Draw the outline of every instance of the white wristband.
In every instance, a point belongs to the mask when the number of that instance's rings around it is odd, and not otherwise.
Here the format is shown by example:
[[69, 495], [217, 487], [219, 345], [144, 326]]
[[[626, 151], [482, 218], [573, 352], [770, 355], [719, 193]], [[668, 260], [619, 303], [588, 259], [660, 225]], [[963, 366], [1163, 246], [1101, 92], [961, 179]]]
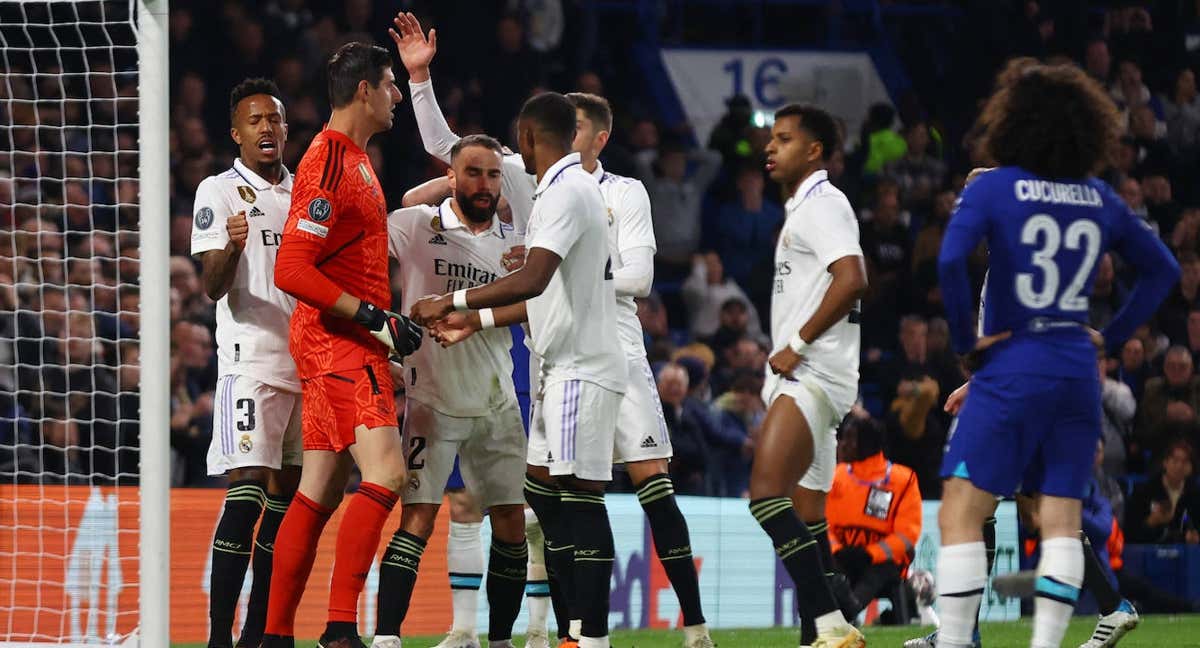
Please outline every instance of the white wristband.
[[458, 289], [453, 294], [453, 305], [456, 311], [461, 311], [468, 310], [469, 308], [467, 304], [467, 289]]
[[486, 308], [479, 310], [480, 328], [483, 330], [495, 328], [495, 320], [493, 310], [492, 308]]
[[797, 332], [791, 338], [789, 342], [789, 347], [797, 354], [802, 354], [809, 347], [809, 343], [803, 340]]

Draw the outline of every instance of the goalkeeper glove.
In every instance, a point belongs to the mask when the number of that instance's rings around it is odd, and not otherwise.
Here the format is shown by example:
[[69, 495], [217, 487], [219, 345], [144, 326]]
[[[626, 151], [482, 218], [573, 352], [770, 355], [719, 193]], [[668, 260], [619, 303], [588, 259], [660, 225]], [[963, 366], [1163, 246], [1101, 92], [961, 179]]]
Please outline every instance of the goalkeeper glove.
[[353, 320], [368, 329], [374, 337], [386, 345], [392, 356], [404, 357], [416, 351], [421, 345], [423, 334], [422, 329], [405, 316], [381, 309], [362, 300]]

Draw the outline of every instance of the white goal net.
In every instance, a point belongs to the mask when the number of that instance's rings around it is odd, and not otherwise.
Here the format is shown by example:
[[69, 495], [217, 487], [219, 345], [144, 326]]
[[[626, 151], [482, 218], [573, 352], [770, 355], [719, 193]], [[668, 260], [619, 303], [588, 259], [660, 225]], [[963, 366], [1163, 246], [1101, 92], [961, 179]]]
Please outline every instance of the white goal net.
[[136, 0], [0, 1], [0, 435], [0, 645], [60, 644], [119, 645], [136, 630], [139, 618], [139, 285], [139, 128], [137, 6]]

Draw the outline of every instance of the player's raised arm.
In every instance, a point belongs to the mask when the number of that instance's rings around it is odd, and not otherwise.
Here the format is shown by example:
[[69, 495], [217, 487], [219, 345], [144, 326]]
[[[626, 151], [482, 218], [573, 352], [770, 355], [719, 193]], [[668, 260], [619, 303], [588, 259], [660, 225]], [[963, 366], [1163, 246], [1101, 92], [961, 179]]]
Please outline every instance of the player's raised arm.
[[393, 20], [395, 28], [389, 30], [389, 34], [394, 42], [399, 56], [410, 76], [409, 85], [412, 105], [425, 151], [444, 162], [449, 163], [451, 148], [460, 138], [450, 128], [437, 102], [430, 77], [429, 66], [437, 50], [436, 30], [431, 29], [427, 38], [414, 14], [401, 12]]
[[1137, 270], [1137, 278], [1125, 302], [1102, 332], [1108, 353], [1116, 355], [1138, 326], [1150, 319], [1179, 279], [1181, 272], [1179, 264], [1166, 246], [1142, 220], [1132, 213], [1116, 193], [1109, 190], [1104, 197], [1105, 202], [1116, 204], [1121, 212], [1118, 223], [1124, 227], [1114, 232], [1113, 246], [1121, 256]]
[[401, 207], [406, 208], [421, 205], [436, 205], [452, 195], [448, 177], [442, 176], [427, 181], [406, 191], [402, 198]]

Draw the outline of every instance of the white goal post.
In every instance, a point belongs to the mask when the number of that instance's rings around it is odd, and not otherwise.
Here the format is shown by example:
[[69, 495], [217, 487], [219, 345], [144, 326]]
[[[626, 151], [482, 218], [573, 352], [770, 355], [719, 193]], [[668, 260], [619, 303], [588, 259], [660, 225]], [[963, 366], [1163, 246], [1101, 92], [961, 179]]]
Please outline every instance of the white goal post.
[[137, 646], [170, 647], [170, 468], [169, 169], [168, 0], [0, 0], [0, 646]]

